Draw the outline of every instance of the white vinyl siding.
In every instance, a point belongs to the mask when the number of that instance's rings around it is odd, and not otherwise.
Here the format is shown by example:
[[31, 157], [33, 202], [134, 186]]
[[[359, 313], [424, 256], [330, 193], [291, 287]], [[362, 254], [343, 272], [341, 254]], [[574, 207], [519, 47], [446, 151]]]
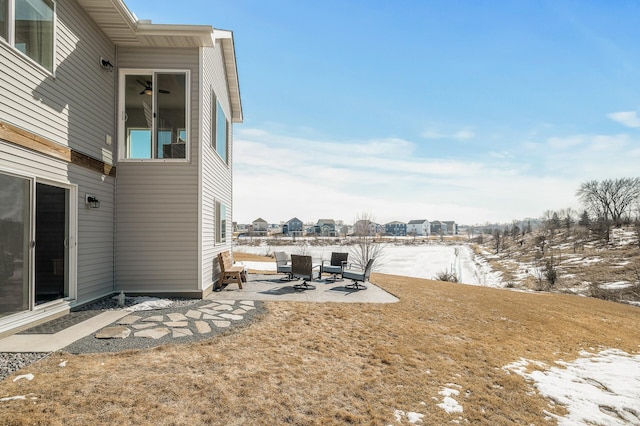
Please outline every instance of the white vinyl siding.
[[[201, 168], [202, 184], [201, 205], [202, 219], [201, 239], [202, 265], [202, 276], [203, 288], [209, 287], [218, 279], [219, 269], [216, 258], [217, 254], [222, 251], [227, 251], [231, 249], [231, 238], [227, 237], [226, 242], [216, 243], [215, 238], [217, 232], [215, 202], [217, 201], [226, 206], [226, 236], [231, 235], [232, 209], [232, 126], [228, 126], [227, 139], [227, 163], [225, 163], [211, 146], [204, 145], [202, 151], [202, 163]], [[202, 77], [203, 93], [203, 118], [208, 121], [202, 124], [202, 140], [207, 141], [215, 140], [215, 126], [210, 122], [216, 115], [215, 105], [219, 102], [227, 117], [231, 117], [231, 112], [228, 92], [223, 63], [223, 57], [220, 45], [216, 43], [216, 47], [201, 48], [203, 73]]]
[[118, 64], [122, 69], [189, 70], [190, 80], [189, 142], [190, 146], [188, 159], [177, 162], [119, 162], [118, 167], [117, 185], [116, 262], [116, 279], [117, 291], [153, 293], [197, 293], [199, 289], [198, 275], [198, 208], [199, 204], [198, 187], [198, 175], [199, 147], [198, 143], [199, 89], [198, 49], [119, 48]]
[[30, 61], [25, 60], [24, 56], [8, 45], [0, 42], [0, 119], [55, 142], [110, 164], [113, 160], [112, 147], [105, 143], [106, 135], [114, 136], [114, 96], [115, 74], [103, 70], [98, 63], [99, 57], [115, 58], [115, 48], [94, 23], [74, 1], [60, 1], [56, 7], [56, 63], [55, 78]]
[[8, 122], [61, 145], [66, 146], [109, 164], [113, 164], [113, 147], [105, 143], [107, 135], [114, 136], [115, 114], [115, 74], [103, 70], [99, 64], [100, 56], [111, 59], [115, 58], [115, 47], [86, 14], [74, 1], [58, 1], [56, 5], [56, 61], [55, 78], [6, 43], [0, 41], [0, 120]]

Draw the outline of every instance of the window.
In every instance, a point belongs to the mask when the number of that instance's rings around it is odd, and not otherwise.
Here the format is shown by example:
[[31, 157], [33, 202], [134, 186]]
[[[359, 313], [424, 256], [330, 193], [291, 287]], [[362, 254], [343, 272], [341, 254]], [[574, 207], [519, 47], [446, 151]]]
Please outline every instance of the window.
[[121, 107], [123, 111], [124, 128], [124, 158], [141, 160], [146, 159], [186, 159], [187, 129], [187, 72], [132, 72], [123, 71], [124, 76], [121, 80], [123, 85], [123, 103]]
[[224, 161], [228, 163], [227, 154], [227, 143], [228, 123], [223, 109], [218, 101], [216, 101], [216, 118], [215, 122], [216, 128], [215, 147], [217, 152]]
[[49, 0], [15, 0], [15, 33], [14, 46], [19, 50], [48, 70], [53, 72], [53, 43], [54, 11], [53, 2]]
[[8, 0], [0, 0], [0, 38], [7, 40], [8, 38]]
[[0, 0], [0, 36], [21, 52], [49, 71], [53, 72], [54, 54], [54, 31], [55, 15], [54, 2], [50, 0]]
[[216, 201], [215, 204], [215, 215], [217, 227], [216, 228], [215, 243], [226, 243], [226, 206]]

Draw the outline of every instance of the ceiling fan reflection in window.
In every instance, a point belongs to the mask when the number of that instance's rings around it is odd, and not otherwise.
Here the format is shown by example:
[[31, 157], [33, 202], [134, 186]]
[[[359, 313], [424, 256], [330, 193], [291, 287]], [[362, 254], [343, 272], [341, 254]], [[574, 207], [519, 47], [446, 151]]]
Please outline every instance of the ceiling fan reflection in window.
[[[143, 95], [152, 95], [153, 91], [152, 86], [152, 82], [150, 81], [146, 81], [146, 83], [143, 82], [139, 80], [135, 80], [145, 88], [138, 94]], [[171, 92], [163, 89], [158, 89], [158, 93], [168, 94]]]

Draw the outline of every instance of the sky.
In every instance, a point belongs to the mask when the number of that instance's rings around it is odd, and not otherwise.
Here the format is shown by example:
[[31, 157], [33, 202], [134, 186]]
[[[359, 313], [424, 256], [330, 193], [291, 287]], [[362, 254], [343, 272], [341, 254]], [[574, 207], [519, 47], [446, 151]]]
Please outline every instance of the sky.
[[274, 224], [296, 217], [307, 223], [329, 218], [349, 222], [365, 214], [380, 223], [417, 219], [453, 220], [460, 224], [504, 223], [542, 216], [545, 211], [581, 207], [574, 193], [586, 181], [638, 176], [640, 169], [640, 57], [636, 51], [640, 33], [640, 4], [635, 1], [609, 1], [525, 0], [514, 2], [479, 0], [320, 0], [148, 1], [124, 0], [139, 19], [150, 19], [155, 23], [202, 24], [233, 31], [244, 118], [233, 130], [233, 221], [247, 224], [260, 217]]

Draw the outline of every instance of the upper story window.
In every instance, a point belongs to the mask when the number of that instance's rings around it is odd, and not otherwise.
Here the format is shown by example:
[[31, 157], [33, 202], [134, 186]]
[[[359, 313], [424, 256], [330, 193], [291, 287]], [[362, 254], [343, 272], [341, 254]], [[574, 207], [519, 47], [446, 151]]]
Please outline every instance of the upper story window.
[[0, 0], [0, 38], [7, 40], [8, 38], [8, 0]]
[[0, 0], [0, 37], [7, 41], [11, 45], [49, 71], [53, 72], [54, 50], [55, 3], [50, 0]]
[[212, 98], [211, 115], [211, 142], [212, 146], [225, 163], [228, 163], [228, 139], [229, 123], [226, 117], [226, 115], [223, 109], [212, 90], [211, 100]]
[[188, 131], [187, 90], [188, 75], [187, 71], [151, 71], [145, 72], [130, 70], [123, 70], [121, 80], [121, 116], [123, 121], [121, 139], [125, 143], [121, 152], [121, 157], [125, 159], [141, 160], [164, 159], [187, 159]]

